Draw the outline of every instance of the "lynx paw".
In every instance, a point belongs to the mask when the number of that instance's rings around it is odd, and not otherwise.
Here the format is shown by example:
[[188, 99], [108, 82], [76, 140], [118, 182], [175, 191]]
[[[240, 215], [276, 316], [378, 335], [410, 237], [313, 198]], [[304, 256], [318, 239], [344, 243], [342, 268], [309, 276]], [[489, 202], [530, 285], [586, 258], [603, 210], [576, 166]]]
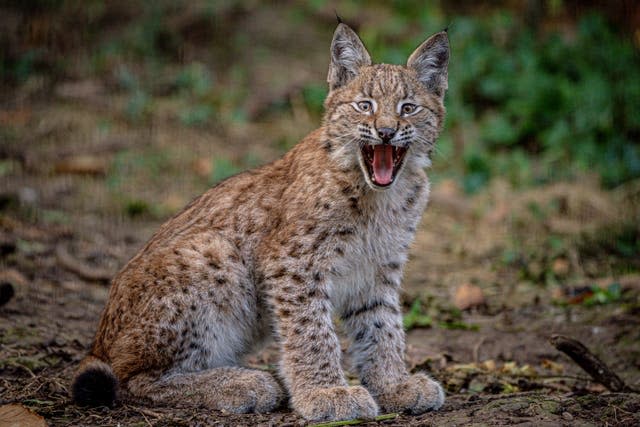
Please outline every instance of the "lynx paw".
[[348, 387], [337, 386], [335, 387], [314, 389], [309, 392], [305, 392], [299, 393], [292, 398], [292, 407], [309, 421], [316, 421], [345, 420], [358, 418], [367, 419], [375, 417], [379, 411], [376, 403], [367, 390], [360, 386]]
[[430, 410], [437, 410], [443, 405], [445, 397], [444, 392], [440, 384], [423, 374], [416, 374], [411, 376], [404, 381], [378, 395], [377, 401], [385, 412], [406, 412], [412, 414], [420, 414]]
[[247, 370], [237, 377], [225, 384], [225, 388], [224, 398], [219, 400], [212, 406], [234, 413], [262, 413], [271, 411], [278, 407], [283, 397], [283, 392], [280, 386], [271, 375], [265, 372]]

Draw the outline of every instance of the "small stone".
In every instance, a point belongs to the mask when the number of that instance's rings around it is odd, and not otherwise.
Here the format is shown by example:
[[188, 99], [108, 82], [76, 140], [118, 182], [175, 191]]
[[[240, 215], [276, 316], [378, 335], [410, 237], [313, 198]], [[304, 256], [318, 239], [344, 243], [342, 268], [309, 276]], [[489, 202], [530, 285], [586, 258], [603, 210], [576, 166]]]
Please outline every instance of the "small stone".
[[454, 295], [453, 302], [456, 307], [461, 310], [465, 310], [474, 307], [480, 306], [485, 304], [485, 300], [483, 292], [479, 286], [466, 283], [457, 288]]
[[32, 206], [37, 204], [39, 198], [38, 194], [36, 190], [30, 187], [22, 187], [18, 192], [18, 198], [21, 204], [27, 206]]
[[565, 412], [562, 413], [562, 418], [567, 421], [572, 421], [574, 417], [573, 417], [571, 413], [565, 411]]
[[565, 258], [561, 258], [554, 259], [552, 266], [552, 270], [554, 274], [558, 277], [564, 277], [568, 275], [570, 270], [570, 266], [569, 261]]

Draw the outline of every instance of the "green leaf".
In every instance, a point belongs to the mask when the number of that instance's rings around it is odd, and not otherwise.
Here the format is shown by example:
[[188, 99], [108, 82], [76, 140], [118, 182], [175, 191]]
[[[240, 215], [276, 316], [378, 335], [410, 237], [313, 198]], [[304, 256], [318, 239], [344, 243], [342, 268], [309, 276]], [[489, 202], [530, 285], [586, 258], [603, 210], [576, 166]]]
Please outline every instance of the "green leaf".
[[428, 315], [422, 313], [422, 304], [420, 300], [416, 299], [413, 303], [408, 313], [403, 317], [403, 323], [405, 330], [410, 330], [417, 327], [420, 328], [426, 328], [432, 326], [432, 318]]

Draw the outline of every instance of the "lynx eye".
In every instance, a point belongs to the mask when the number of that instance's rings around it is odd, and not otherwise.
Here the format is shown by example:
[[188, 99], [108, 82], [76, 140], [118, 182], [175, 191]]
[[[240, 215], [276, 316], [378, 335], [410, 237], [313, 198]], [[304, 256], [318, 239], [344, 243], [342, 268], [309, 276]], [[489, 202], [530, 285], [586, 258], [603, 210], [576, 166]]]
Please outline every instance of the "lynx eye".
[[373, 107], [372, 103], [369, 101], [360, 101], [356, 103], [354, 103], [354, 105], [359, 112], [365, 113], [369, 113], [372, 111]]
[[406, 103], [401, 106], [401, 114], [404, 116], [408, 116], [418, 111], [419, 107], [417, 105], [409, 103]]

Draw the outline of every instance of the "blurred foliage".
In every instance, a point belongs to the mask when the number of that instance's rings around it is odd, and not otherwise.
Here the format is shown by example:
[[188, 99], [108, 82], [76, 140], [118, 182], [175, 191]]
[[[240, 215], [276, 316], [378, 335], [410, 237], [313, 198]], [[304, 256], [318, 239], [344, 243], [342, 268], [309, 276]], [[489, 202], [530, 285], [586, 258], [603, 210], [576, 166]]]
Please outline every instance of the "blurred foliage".
[[588, 306], [598, 305], [602, 304], [606, 304], [619, 301], [623, 292], [619, 283], [612, 283], [606, 288], [602, 288], [594, 284], [591, 288], [593, 294], [586, 298], [583, 303]]
[[210, 180], [209, 180], [211, 184], [216, 184], [227, 178], [242, 171], [235, 163], [228, 159], [224, 157], [216, 157], [213, 161], [213, 165]]
[[[304, 3], [285, 2], [278, 5], [279, 25], [295, 37], [297, 31], [320, 27], [327, 36], [313, 45], [326, 46], [334, 22], [329, 18], [335, 9], [357, 29], [376, 62], [403, 63], [424, 37], [448, 25], [452, 52], [450, 62], [447, 123], [436, 153], [449, 162], [435, 162], [437, 174], [458, 174], [466, 191], [472, 193], [482, 188], [495, 176], [503, 176], [516, 185], [529, 185], [553, 180], [572, 178], [586, 172], [598, 173], [604, 186], [611, 187], [640, 176], [640, 59], [630, 37], [596, 11], [586, 11], [564, 25], [544, 29], [540, 23], [532, 26], [525, 7], [515, 2], [500, 2], [481, 8], [466, 2], [454, 5], [443, 1], [338, 2], [315, 0]], [[32, 76], [53, 75], [53, 80], [85, 73], [115, 80], [116, 88], [128, 95], [121, 112], [131, 123], [144, 122], [154, 113], [156, 96], [171, 96], [179, 99], [175, 120], [186, 126], [207, 126], [215, 122], [230, 125], [254, 119], [245, 109], [251, 102], [252, 69], [270, 60], [282, 47], [272, 35], [245, 25], [251, 18], [273, 6], [249, 0], [205, 1], [133, 1], [129, 4], [94, 0], [81, 3], [58, 0], [44, 0], [25, 2], [9, 1], [5, 6], [32, 25], [22, 40], [19, 33], [4, 32], [0, 39], [0, 81], [6, 85], [27, 84]], [[310, 115], [320, 117], [327, 89], [323, 81], [307, 79], [299, 92]], [[542, 5], [541, 22], [557, 17], [576, 5], [565, 0], [526, 2]], [[86, 53], [89, 65], [82, 69], [64, 53], [64, 45]], [[287, 115], [290, 101], [286, 97], [269, 101], [269, 111]]]
[[595, 260], [602, 256], [603, 253], [607, 254], [608, 259], [608, 263], [613, 272], [617, 274], [625, 274], [634, 271], [640, 270], [640, 230], [638, 218], [625, 222], [618, 223], [604, 228], [595, 233], [583, 236], [578, 243], [578, 249], [581, 259], [588, 263], [591, 260]]
[[430, 315], [423, 313], [422, 303], [420, 299], [416, 299], [412, 304], [408, 312], [404, 315], [403, 320], [403, 325], [405, 330], [410, 330], [416, 328], [427, 328], [432, 326], [433, 321]]
[[406, 331], [418, 328], [429, 328], [435, 325], [444, 329], [453, 329], [477, 331], [479, 327], [478, 325], [465, 323], [462, 318], [462, 313], [459, 309], [447, 304], [443, 305], [435, 303], [433, 296], [423, 296], [423, 298], [416, 298], [408, 309], [403, 318], [403, 326]]
[[[427, 6], [413, 2], [393, 2], [395, 15], [382, 27], [368, 28], [360, 33], [377, 60], [401, 63], [422, 40], [423, 34], [431, 32], [449, 22], [451, 53], [449, 79], [447, 128], [440, 143], [451, 144], [456, 128], [474, 127], [477, 139], [463, 142], [463, 186], [467, 192], [474, 192], [481, 188], [495, 175], [507, 177], [514, 184], [531, 184], [556, 179], [571, 178], [580, 173], [595, 171], [600, 174], [603, 185], [611, 187], [640, 176], [640, 74], [633, 71], [640, 69], [640, 57], [636, 48], [600, 15], [589, 13], [580, 19], [571, 37], [552, 32], [539, 34], [507, 10], [497, 9], [485, 16], [453, 16], [446, 22], [438, 2]], [[403, 33], [406, 25], [417, 21], [422, 29], [398, 44], [389, 42], [390, 36]], [[539, 164], [534, 168], [531, 159], [538, 159]], [[554, 2], [556, 8], [562, 8], [562, 2]]]
[[[479, 127], [480, 142], [465, 152], [465, 188], [472, 191], [488, 180], [488, 175], [500, 173], [519, 183], [527, 178], [537, 180], [565, 178], [579, 171], [597, 171], [604, 185], [613, 186], [640, 175], [640, 150], [636, 140], [640, 134], [640, 74], [631, 71], [640, 67], [638, 55], [631, 44], [613, 34], [604, 21], [597, 16], [589, 15], [580, 21], [575, 39], [569, 42], [554, 34], [537, 38], [529, 31], [522, 31], [515, 20], [504, 12], [486, 21], [464, 18], [458, 19], [450, 37], [454, 55], [458, 54], [451, 67], [450, 114], [449, 127], [464, 125], [464, 120], [473, 119]], [[539, 154], [545, 175], [531, 176], [527, 169], [532, 169], [525, 154]], [[514, 177], [506, 164], [506, 170], [498, 170], [499, 158], [511, 156], [511, 167], [518, 172]]]

